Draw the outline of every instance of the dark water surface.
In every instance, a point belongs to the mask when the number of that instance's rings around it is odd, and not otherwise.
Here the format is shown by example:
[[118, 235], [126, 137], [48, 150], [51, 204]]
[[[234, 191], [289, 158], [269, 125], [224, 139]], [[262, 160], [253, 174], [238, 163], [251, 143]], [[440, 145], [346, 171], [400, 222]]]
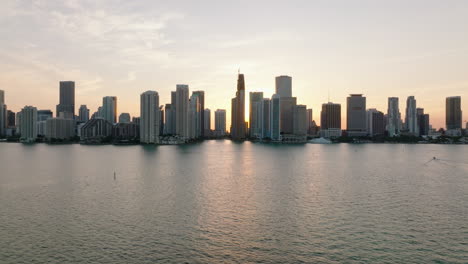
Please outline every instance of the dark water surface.
[[[0, 263], [302, 263], [468, 263], [468, 146], [448, 145], [337, 144], [333, 145], [265, 145], [246, 142], [241, 144], [224, 141], [208, 141], [200, 144], [181, 146], [106, 146], [0, 144]], [[435, 156], [439, 159], [429, 162]]]

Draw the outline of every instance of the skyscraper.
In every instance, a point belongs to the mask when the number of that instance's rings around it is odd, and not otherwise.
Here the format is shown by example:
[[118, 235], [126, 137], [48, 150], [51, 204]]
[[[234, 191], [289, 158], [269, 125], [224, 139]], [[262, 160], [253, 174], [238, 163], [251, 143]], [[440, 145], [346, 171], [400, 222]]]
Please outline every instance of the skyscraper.
[[364, 136], [367, 134], [366, 127], [366, 97], [363, 97], [362, 94], [351, 94], [347, 99], [347, 130], [348, 136]]
[[[50, 118], [53, 118], [53, 112], [50, 110], [45, 109], [43, 110], [38, 110], [37, 113], [37, 121], [45, 121]], [[63, 111], [62, 113], [61, 111], [62, 119], [64, 115], [66, 115]], [[70, 118], [71, 119], [70, 115], [67, 115], [69, 119]]]
[[381, 135], [382, 137], [385, 133], [385, 127], [384, 114], [376, 109], [368, 109], [366, 113], [367, 133], [371, 136], [376, 136]]
[[311, 132], [311, 130], [313, 126], [313, 110], [311, 109], [307, 109], [307, 130], [309, 135]]
[[294, 127], [293, 123], [294, 121], [293, 120], [294, 110], [297, 104], [297, 100], [296, 97], [285, 97], [281, 96], [280, 99], [281, 110], [280, 108], [281, 116], [280, 115], [281, 122], [281, 133], [286, 134], [293, 134]]
[[281, 99], [280, 95], [276, 94], [275, 93], [272, 97], [271, 102], [271, 109], [270, 113], [271, 117], [271, 122], [270, 120], [271, 127], [270, 132], [271, 130], [271, 139], [274, 141], [280, 141], [281, 139]]
[[177, 84], [176, 87], [176, 134], [182, 137], [188, 138], [189, 134], [188, 124], [189, 92], [189, 86], [184, 84]]
[[429, 118], [429, 114], [425, 114], [423, 108], [417, 108], [417, 120], [419, 131], [419, 135], [423, 136], [424, 135], [428, 135], [429, 133], [430, 122]]
[[59, 94], [60, 92], [59, 99], [59, 103], [56, 108], [56, 115], [58, 118], [62, 112], [62, 117], [67, 118], [74, 119], [75, 113], [75, 83], [72, 81], [61, 81], [59, 84]]
[[50, 118], [42, 122], [45, 122], [46, 129], [44, 134], [45, 136], [48, 140], [55, 139], [69, 139], [75, 136], [75, 120], [72, 119], [59, 117], [60, 118]]
[[155, 91], [148, 91], [141, 94], [140, 99], [140, 142], [148, 144], [153, 143], [159, 143], [160, 122], [159, 103], [159, 94]]
[[89, 119], [89, 110], [86, 105], [81, 105], [79, 109], [79, 116], [78, 118], [80, 122], [87, 122]]
[[211, 130], [211, 113], [210, 109], [204, 109], [204, 126], [203, 126], [205, 133], [205, 135], [209, 135], [209, 134]]
[[165, 115], [164, 134], [167, 135], [173, 135], [173, 133], [172, 128], [175, 126], [171, 123], [173, 122], [172, 114], [176, 111], [172, 111], [172, 105], [170, 104], [166, 104], [165, 107]]
[[294, 107], [293, 124], [293, 134], [296, 135], [303, 136], [307, 135], [308, 126], [307, 115], [307, 109], [305, 105], [298, 105]]
[[8, 110], [7, 113], [7, 127], [12, 128], [14, 128], [16, 125], [16, 116], [15, 112]]
[[103, 97], [102, 113], [100, 116], [104, 119], [113, 124], [117, 123], [117, 97], [113, 96], [105, 96], [107, 97]]
[[451, 97], [447, 97], [446, 100], [446, 126], [447, 130], [460, 130], [462, 127], [462, 118], [461, 101], [461, 97], [459, 96], [453, 96]]
[[175, 135], [176, 135], [176, 109], [177, 95], [176, 91], [172, 91], [171, 94], [171, 110], [170, 119], [171, 119], [169, 123], [170, 123], [170, 126], [167, 131], [168, 131], [168, 134]]
[[292, 78], [289, 76], [282, 75], [275, 78], [275, 92], [281, 97], [292, 97]]
[[201, 112], [201, 103], [200, 94], [198, 93], [193, 92], [189, 102], [188, 126], [189, 133], [187, 138], [194, 139], [200, 138], [203, 125], [200, 121], [202, 115]]
[[200, 107], [199, 115], [198, 119], [200, 123], [197, 127], [199, 127], [200, 131], [199, 132], [201, 137], [204, 137], [205, 133], [204, 132], [205, 128], [204, 130], [205, 116], [204, 117], [205, 102], [205, 95], [204, 91], [194, 91], [193, 94], [197, 95], [198, 98], [200, 103]]
[[262, 101], [262, 129], [261, 138], [271, 138], [271, 99], [267, 98], [264, 98]]
[[407, 99], [406, 109], [405, 122], [405, 127], [411, 135], [419, 136], [419, 131], [417, 119], [416, 101], [414, 97], [415, 96], [409, 96]]
[[238, 76], [236, 97], [232, 99], [231, 103], [232, 103], [231, 107], [232, 111], [231, 120], [231, 136], [233, 140], [241, 140], [245, 139], [246, 130], [245, 119], [245, 84], [244, 75], [239, 73]]
[[5, 103], [4, 95], [4, 91], [2, 90], [0, 90], [0, 136], [4, 136], [6, 135], [7, 119], [7, 111]]
[[262, 124], [262, 110], [263, 92], [250, 92], [249, 97], [250, 104], [249, 111], [250, 133], [250, 137], [255, 138], [261, 138]]
[[131, 119], [131, 118], [129, 113], [121, 113], [119, 116], [119, 123], [130, 123]]
[[20, 119], [21, 135], [20, 140], [23, 142], [33, 142], [36, 140], [37, 136], [37, 108], [32, 106], [25, 106], [21, 111]]
[[337, 137], [341, 136], [341, 105], [330, 102], [326, 104], [322, 104], [321, 119], [321, 137]]
[[399, 109], [399, 98], [395, 97], [389, 97], [388, 100], [387, 124], [387, 129], [389, 137], [398, 136], [400, 133], [401, 115]]
[[222, 109], [217, 109], [215, 112], [215, 131], [216, 135], [220, 136], [224, 136], [226, 132], [226, 110]]

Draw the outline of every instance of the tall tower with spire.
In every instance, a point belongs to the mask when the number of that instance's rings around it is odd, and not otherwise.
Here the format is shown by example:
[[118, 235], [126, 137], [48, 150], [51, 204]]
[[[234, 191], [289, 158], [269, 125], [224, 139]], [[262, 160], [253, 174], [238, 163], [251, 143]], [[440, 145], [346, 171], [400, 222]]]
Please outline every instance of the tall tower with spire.
[[231, 136], [233, 140], [241, 140], [245, 139], [246, 134], [245, 119], [245, 84], [244, 75], [239, 72], [238, 74], [237, 87], [236, 97], [232, 98], [231, 113]]

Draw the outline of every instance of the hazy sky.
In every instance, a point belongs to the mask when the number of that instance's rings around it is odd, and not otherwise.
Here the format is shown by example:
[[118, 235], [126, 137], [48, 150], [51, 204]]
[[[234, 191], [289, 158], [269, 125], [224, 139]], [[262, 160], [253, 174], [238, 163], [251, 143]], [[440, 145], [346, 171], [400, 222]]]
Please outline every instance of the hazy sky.
[[333, 102], [341, 103], [343, 119], [345, 115], [346, 97], [349, 93], [363, 93], [367, 98], [367, 106], [387, 112], [387, 96], [400, 96], [400, 109], [403, 115], [407, 96], [416, 96], [418, 107], [424, 107], [431, 115], [431, 123], [436, 126], [445, 126], [445, 96], [461, 95], [465, 121], [468, 113], [468, 1], [395, 1], [310, 1], [131, 1], [42, 0], [32, 1], [2, 0], [0, 11], [0, 89], [6, 90], [6, 102], [9, 108], [18, 111], [25, 105], [33, 105], [39, 108], [55, 110], [58, 99], [58, 84], [60, 80], [74, 80], [76, 84], [76, 105], [87, 104], [93, 113], [102, 102], [102, 96], [118, 96], [118, 111], [139, 115], [139, 94], [147, 90], [159, 91], [161, 105], [170, 102], [170, 92], [179, 83], [189, 84], [191, 90], [205, 90], [207, 107], [213, 110], [220, 108], [227, 109], [230, 118], [230, 100], [235, 94], [238, 67], [245, 74], [247, 91], [262, 91], [270, 98], [274, 90], [274, 77], [283, 74], [293, 76], [293, 95], [298, 97], [298, 103], [313, 107], [315, 120], [319, 120], [320, 105], [328, 100], [328, 91]]

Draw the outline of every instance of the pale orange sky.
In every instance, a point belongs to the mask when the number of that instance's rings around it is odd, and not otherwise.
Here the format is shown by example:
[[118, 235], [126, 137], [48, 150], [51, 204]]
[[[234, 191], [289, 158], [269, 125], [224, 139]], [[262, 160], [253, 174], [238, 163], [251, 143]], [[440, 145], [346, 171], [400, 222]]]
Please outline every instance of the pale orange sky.
[[262, 91], [270, 98], [274, 90], [274, 76], [286, 74], [293, 77], [293, 94], [300, 104], [305, 104], [314, 111], [314, 119], [318, 121], [321, 103], [327, 102], [328, 91], [333, 102], [341, 103], [343, 120], [346, 116], [346, 96], [351, 93], [363, 93], [367, 98], [367, 106], [386, 112], [388, 96], [400, 97], [400, 111], [404, 117], [406, 96], [415, 95], [418, 107], [423, 107], [431, 116], [431, 122], [436, 128], [445, 126], [445, 96], [461, 96], [465, 123], [468, 107], [468, 1], [289, 1], [239, 1], [235, 2], [217, 1], [89, 1], [28, 1], [4, 0], [0, 12], [2, 42], [0, 42], [0, 89], [5, 90], [8, 108], [18, 112], [25, 104], [53, 110], [58, 102], [58, 81], [73, 79], [76, 83], [76, 108], [85, 103], [94, 112], [101, 103], [103, 96], [118, 96], [118, 112], [130, 112], [134, 117], [139, 115], [139, 94], [147, 90], [159, 91], [161, 105], [170, 102], [170, 93], [178, 83], [190, 84], [190, 90], [205, 90], [207, 107], [213, 111], [219, 108], [226, 109], [228, 120], [230, 116], [230, 100], [235, 94], [238, 67], [246, 75], [246, 102], [250, 91]]

